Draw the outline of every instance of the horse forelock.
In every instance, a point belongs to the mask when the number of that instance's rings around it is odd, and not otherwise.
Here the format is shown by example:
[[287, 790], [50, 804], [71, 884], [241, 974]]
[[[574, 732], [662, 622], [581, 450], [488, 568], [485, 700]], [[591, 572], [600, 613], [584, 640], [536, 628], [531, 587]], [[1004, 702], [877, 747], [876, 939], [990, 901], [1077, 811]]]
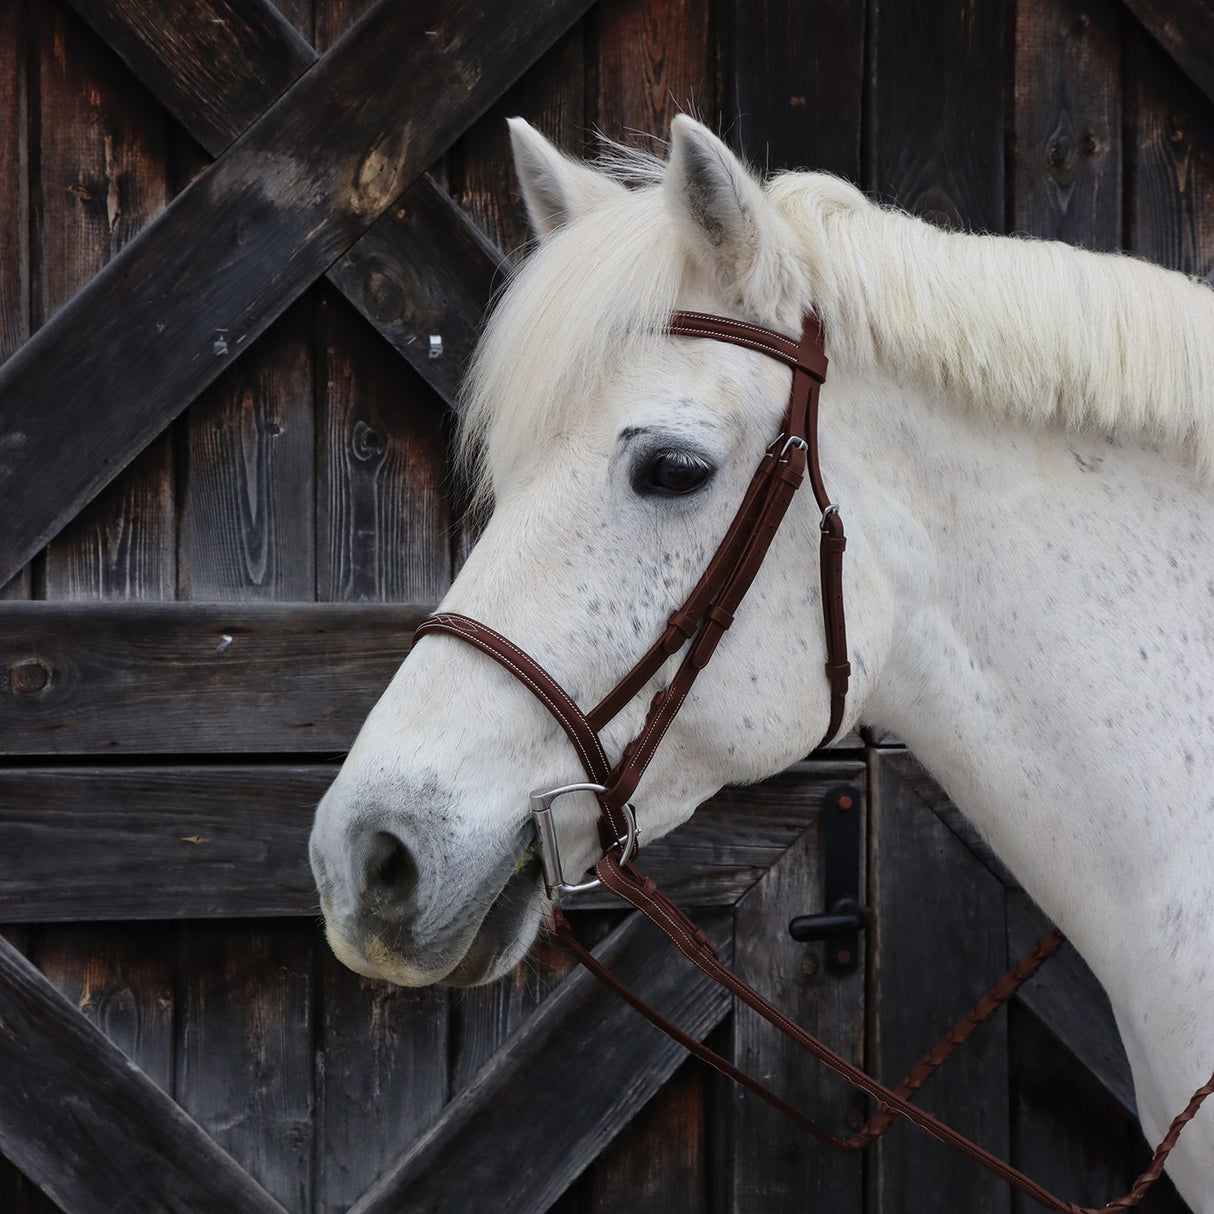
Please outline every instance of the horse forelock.
[[583, 427], [586, 403], [613, 370], [653, 356], [666, 321], [675, 306], [684, 271], [684, 257], [658, 187], [637, 189], [545, 240], [515, 274], [489, 320], [466, 379], [463, 393], [459, 448], [461, 466], [479, 504], [485, 504], [501, 471], [510, 467], [547, 437]]

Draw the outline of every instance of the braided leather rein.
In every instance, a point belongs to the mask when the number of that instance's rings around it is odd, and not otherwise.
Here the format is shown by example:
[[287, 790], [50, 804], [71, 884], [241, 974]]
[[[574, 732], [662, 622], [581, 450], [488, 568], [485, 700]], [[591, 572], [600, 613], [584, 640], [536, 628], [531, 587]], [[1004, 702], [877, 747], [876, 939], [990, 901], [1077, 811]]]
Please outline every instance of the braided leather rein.
[[[910, 1102], [932, 1074], [1066, 942], [1057, 928], [1040, 941], [891, 1090], [803, 1030], [723, 965], [705, 934], [631, 863], [639, 845], [631, 796], [700, 671], [706, 666], [758, 571], [797, 488], [807, 474], [820, 512], [820, 572], [831, 717], [819, 748], [833, 740], [842, 724], [849, 678], [841, 567], [846, 540], [840, 514], [827, 495], [820, 472], [817, 428], [819, 391], [827, 370], [821, 321], [807, 313], [799, 342], [772, 330], [717, 316], [679, 310], [666, 327], [671, 335], [704, 338], [755, 350], [792, 368], [793, 378], [782, 430], [765, 454], [722, 541], [697, 584], [649, 650], [595, 707], [586, 713], [540, 664], [494, 629], [459, 613], [437, 612], [417, 626], [415, 638], [434, 632], [457, 637], [497, 661], [541, 701], [574, 744], [589, 781], [531, 794], [549, 896], [603, 886], [648, 917], [689, 961], [831, 1070], [876, 1101], [879, 1109], [864, 1127], [845, 1138], [826, 1131], [753, 1078], [660, 1015], [605, 969], [577, 939], [555, 900], [552, 913], [555, 932], [593, 974], [687, 1050], [760, 1097], [825, 1143], [841, 1150], [864, 1149], [900, 1117], [971, 1158], [1048, 1208], [1066, 1214], [1109, 1214], [1135, 1207], [1160, 1175], [1180, 1133], [1214, 1089], [1214, 1076], [1195, 1092], [1128, 1193], [1097, 1210], [1064, 1202], [1021, 1172]], [[573, 791], [593, 791], [600, 808], [598, 832], [603, 855], [595, 865], [595, 879], [575, 885], [565, 881], [549, 812], [556, 798]], [[675, 654], [688, 650], [667, 686], [655, 695], [640, 731], [612, 766], [598, 735]]]

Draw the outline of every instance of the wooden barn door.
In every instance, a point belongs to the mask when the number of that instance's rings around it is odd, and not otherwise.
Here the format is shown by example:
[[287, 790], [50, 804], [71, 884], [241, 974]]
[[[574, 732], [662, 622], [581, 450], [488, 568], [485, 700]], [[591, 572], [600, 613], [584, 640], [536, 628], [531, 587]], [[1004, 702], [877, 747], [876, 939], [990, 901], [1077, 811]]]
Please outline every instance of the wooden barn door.
[[[443, 593], [467, 548], [448, 460], [451, 401], [486, 307], [528, 239], [507, 156], [504, 117], [520, 112], [575, 154], [637, 131], [663, 135], [677, 109], [697, 111], [762, 168], [828, 168], [939, 222], [1129, 248], [1192, 273], [1214, 266], [1214, 88], [1210, 7], [1127, 0], [877, 4], [869, 0], [561, 0], [420, 6], [395, 0], [0, 0], [0, 410], [0, 1157], [0, 1211], [491, 1211], [890, 1214], [1027, 1208], [1002, 1187], [903, 1129], [864, 1159], [828, 1155], [751, 1098], [708, 1077], [548, 945], [501, 985], [460, 994], [402, 990], [356, 978], [323, 945], [305, 849], [313, 809], [365, 714], [407, 651], [413, 624]], [[723, 792], [645, 863], [697, 916], [742, 973], [838, 1049], [893, 1080], [1043, 928], [1032, 905], [895, 738], [854, 738], [756, 788]], [[924, 1103], [1073, 1199], [1095, 1204], [1122, 1190], [1142, 1155], [1123, 1056], [1102, 997], [1070, 955], [925, 1092]], [[830, 1124], [847, 1129], [863, 1115], [858, 1103], [681, 967], [644, 927], [593, 898], [576, 906], [577, 925], [649, 997]], [[823, 909], [822, 805], [842, 785], [853, 791], [876, 924], [853, 975], [837, 976], [786, 932], [789, 917]], [[1165, 1192], [1143, 1209], [1179, 1210]]]

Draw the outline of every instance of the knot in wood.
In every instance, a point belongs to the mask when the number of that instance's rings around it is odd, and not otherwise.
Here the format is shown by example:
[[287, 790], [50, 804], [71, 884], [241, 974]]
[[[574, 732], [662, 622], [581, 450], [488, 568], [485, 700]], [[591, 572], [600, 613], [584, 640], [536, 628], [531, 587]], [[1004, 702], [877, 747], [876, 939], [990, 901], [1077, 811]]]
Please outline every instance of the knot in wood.
[[36, 695], [47, 689], [51, 682], [51, 667], [40, 658], [31, 658], [19, 663], [12, 668], [10, 674], [10, 685], [13, 692], [20, 695]]
[[354, 176], [351, 203], [353, 211], [366, 215], [384, 211], [403, 190], [407, 155], [408, 139], [406, 131], [395, 131], [386, 135], [370, 148], [359, 162]]

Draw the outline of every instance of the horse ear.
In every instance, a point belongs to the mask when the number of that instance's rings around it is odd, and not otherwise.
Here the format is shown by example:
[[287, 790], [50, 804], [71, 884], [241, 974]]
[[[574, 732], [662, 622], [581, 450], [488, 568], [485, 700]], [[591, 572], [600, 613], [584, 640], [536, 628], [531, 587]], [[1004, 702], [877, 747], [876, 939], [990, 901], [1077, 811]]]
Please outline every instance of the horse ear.
[[565, 155], [523, 119], [515, 117], [508, 120], [516, 173], [520, 182], [529, 219], [534, 232], [541, 238], [623, 192], [625, 188], [613, 179]]
[[794, 233], [765, 194], [758, 181], [726, 145], [701, 124], [682, 114], [672, 121], [670, 154], [665, 182], [668, 200], [686, 233], [696, 260], [711, 267], [723, 288], [747, 311], [796, 327], [806, 302], [807, 288]]

